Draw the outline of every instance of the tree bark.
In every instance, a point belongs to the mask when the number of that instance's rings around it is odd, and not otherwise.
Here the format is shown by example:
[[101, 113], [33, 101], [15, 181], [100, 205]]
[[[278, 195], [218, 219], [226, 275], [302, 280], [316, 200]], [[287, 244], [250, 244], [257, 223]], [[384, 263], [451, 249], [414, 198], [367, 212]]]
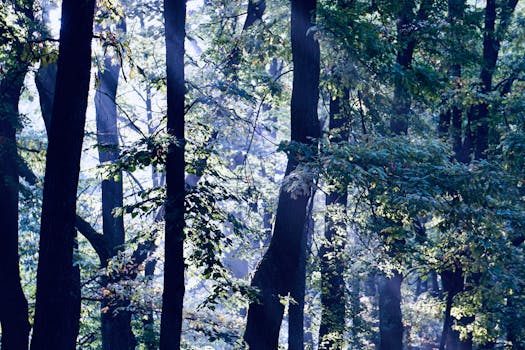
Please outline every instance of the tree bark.
[[[325, 241], [322, 245], [319, 252], [321, 268], [321, 304], [322, 308], [321, 321], [319, 332], [319, 349], [339, 349], [343, 347], [345, 326], [346, 300], [345, 285], [343, 275], [345, 268], [345, 263], [343, 255], [346, 239], [346, 227], [343, 223], [334, 221], [329, 215], [325, 215]], [[331, 142], [337, 143], [349, 141], [349, 126], [348, 113], [343, 107], [349, 100], [349, 90], [345, 88], [342, 96], [337, 96], [330, 101], [329, 118], [329, 128], [332, 135]], [[345, 210], [347, 205], [347, 198], [348, 194], [346, 190], [340, 190], [328, 194], [325, 201], [327, 209], [333, 207]]]
[[31, 346], [31, 350], [58, 349], [75, 349], [79, 326], [80, 306], [79, 269], [74, 266], [73, 255], [76, 237], [75, 225], [76, 207], [76, 195], [79, 175], [81, 150], [84, 132], [91, 63], [91, 41], [93, 33], [94, 0], [79, 1], [71, 0], [64, 0], [62, 4], [62, 22], [61, 26], [56, 88], [52, 120], [50, 125], [46, 165], [41, 223], [34, 331]]
[[166, 225], [165, 232], [165, 256], [164, 279], [163, 306], [161, 317], [160, 350], [166, 350], [180, 349], [183, 314], [183, 301], [185, 288], [184, 279], [184, 265], [183, 248], [184, 238], [185, 190], [184, 127], [185, 123], [184, 118], [185, 83], [184, 72], [184, 50], [186, 11], [186, 0], [164, 0], [164, 11], [166, 46], [167, 76], [167, 95], [168, 117], [167, 122], [168, 134], [175, 139], [170, 143], [166, 163], [166, 176], [167, 194], [165, 218]]
[[[280, 297], [285, 297], [291, 292], [296, 275], [300, 266], [300, 260], [305, 241], [304, 232], [309, 194], [292, 194], [281, 189], [272, 238], [269, 246], [252, 280], [252, 286], [259, 290], [258, 300], [250, 303], [246, 328], [244, 338], [251, 349], [277, 349], [278, 339], [284, 308], [280, 301]], [[312, 138], [319, 138], [319, 124], [317, 114], [317, 106], [319, 91], [319, 46], [310, 29], [314, 24], [312, 19], [315, 14], [316, 0], [291, 0], [291, 31], [292, 53], [294, 65], [293, 86], [291, 105], [291, 141], [315, 147], [316, 143]], [[289, 175], [299, 164], [293, 153], [289, 158], [285, 174]]]

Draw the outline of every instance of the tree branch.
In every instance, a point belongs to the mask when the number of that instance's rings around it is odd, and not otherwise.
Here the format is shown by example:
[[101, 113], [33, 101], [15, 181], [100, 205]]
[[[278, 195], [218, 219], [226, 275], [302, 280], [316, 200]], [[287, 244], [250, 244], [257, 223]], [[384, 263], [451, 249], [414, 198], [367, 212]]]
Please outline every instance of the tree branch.
[[108, 249], [105, 241], [103, 235], [97, 232], [87, 221], [82, 218], [77, 214], [75, 220], [75, 225], [78, 232], [82, 234], [88, 241], [92, 246], [96, 252], [98, 256], [102, 266], [104, 266], [111, 255]]

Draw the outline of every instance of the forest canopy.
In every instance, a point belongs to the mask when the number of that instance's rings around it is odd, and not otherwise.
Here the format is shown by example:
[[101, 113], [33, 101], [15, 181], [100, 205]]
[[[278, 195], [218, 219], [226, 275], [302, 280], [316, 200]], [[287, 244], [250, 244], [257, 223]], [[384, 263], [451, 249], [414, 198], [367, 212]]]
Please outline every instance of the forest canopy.
[[273, 0], [0, 0], [0, 349], [5, 350], [301, 349], [456, 350], [525, 349], [525, 5], [519, 0]]

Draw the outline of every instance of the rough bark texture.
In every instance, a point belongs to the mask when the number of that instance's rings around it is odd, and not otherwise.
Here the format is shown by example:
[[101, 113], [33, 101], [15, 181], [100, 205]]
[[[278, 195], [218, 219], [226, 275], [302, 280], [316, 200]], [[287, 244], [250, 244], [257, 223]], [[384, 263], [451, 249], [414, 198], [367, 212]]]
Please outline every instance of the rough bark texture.
[[76, 197], [80, 166], [80, 160], [83, 137], [89, 85], [91, 60], [91, 41], [93, 33], [94, 0], [79, 1], [71, 0], [64, 0], [62, 4], [62, 23], [61, 27], [56, 90], [46, 158], [46, 166], [41, 224], [34, 331], [31, 346], [31, 350], [58, 349], [75, 349], [76, 338], [78, 334], [80, 309], [79, 269], [73, 265], [73, 252], [75, 245], [76, 233], [75, 229]]
[[[321, 246], [319, 254], [321, 262], [321, 304], [322, 308], [321, 323], [319, 331], [319, 349], [341, 349], [344, 343], [346, 304], [345, 284], [343, 277], [345, 263], [343, 256], [346, 239], [346, 228], [343, 223], [334, 221], [328, 214], [325, 218], [325, 241]], [[347, 141], [349, 136], [349, 122], [348, 117], [343, 107], [349, 98], [349, 90], [345, 89], [342, 97], [338, 96], [330, 101], [329, 120], [329, 128], [332, 135], [331, 142], [337, 143]], [[347, 207], [347, 190], [340, 190], [326, 195], [326, 208], [337, 207], [343, 210]]]
[[174, 138], [168, 151], [166, 167], [166, 174], [167, 196], [165, 218], [166, 225], [165, 232], [165, 254], [163, 308], [161, 318], [160, 350], [166, 350], [179, 349], [181, 340], [183, 301], [185, 288], [184, 281], [184, 259], [183, 254], [184, 232], [184, 201], [185, 195], [184, 124], [184, 104], [185, 92], [184, 69], [184, 51], [186, 8], [186, 0], [164, 0], [164, 11], [166, 46], [167, 76], [167, 95], [168, 117], [167, 122], [168, 134]]
[[[104, 68], [98, 74], [98, 86], [95, 97], [98, 152], [100, 163], [113, 163], [117, 161], [119, 156], [119, 144], [118, 135], [116, 97], [120, 68], [120, 63], [113, 64], [111, 56], [106, 56], [104, 60]], [[101, 308], [102, 350], [127, 350], [135, 348], [136, 342], [131, 326], [131, 312], [126, 310], [130, 300], [105, 296], [102, 302]], [[116, 255], [122, 248], [125, 242], [125, 233], [122, 215], [115, 217], [114, 210], [123, 206], [123, 195], [122, 172], [119, 172], [118, 178], [104, 179], [102, 183], [102, 204], [103, 226], [103, 237], [106, 248], [111, 254], [110, 258]], [[123, 276], [120, 273], [115, 276], [109, 276], [103, 280], [104, 287], [109, 283], [118, 283]], [[122, 20], [117, 27], [121, 30], [125, 30], [125, 25]], [[100, 260], [103, 268], [107, 266], [107, 261]]]
[[[278, 337], [284, 309], [279, 297], [285, 297], [291, 292], [300, 264], [300, 259], [304, 245], [305, 226], [309, 194], [292, 194], [282, 189], [280, 193], [273, 234], [269, 247], [256, 271], [251, 285], [259, 290], [258, 300], [250, 303], [246, 328], [244, 338], [252, 350], [261, 349], [276, 349], [278, 345]], [[312, 138], [319, 137], [319, 129], [317, 113], [317, 106], [319, 91], [319, 46], [309, 29], [314, 25], [312, 20], [316, 6], [316, 0], [291, 0], [291, 30], [292, 52], [294, 65], [293, 88], [291, 104], [291, 140], [301, 144], [314, 145]], [[290, 154], [285, 174], [290, 174], [296, 167], [298, 163], [294, 156]]]
[[28, 66], [27, 64], [18, 62], [7, 68], [0, 85], [0, 194], [0, 257], [0, 285], [2, 289], [0, 301], [0, 322], [2, 330], [1, 348], [7, 350], [23, 350], [28, 348], [29, 334], [30, 327], [28, 319], [28, 306], [21, 284], [19, 270], [18, 237], [18, 221], [19, 163], [16, 140], [16, 128], [18, 124], [18, 104]]

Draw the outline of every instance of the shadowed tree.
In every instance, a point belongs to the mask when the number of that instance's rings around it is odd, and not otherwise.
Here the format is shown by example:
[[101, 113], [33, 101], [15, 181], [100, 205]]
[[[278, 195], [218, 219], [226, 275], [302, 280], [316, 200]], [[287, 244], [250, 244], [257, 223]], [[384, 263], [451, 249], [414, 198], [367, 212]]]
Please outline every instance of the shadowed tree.
[[[104, 57], [104, 67], [98, 73], [98, 85], [95, 96], [95, 101], [98, 149], [100, 163], [114, 163], [118, 161], [119, 155], [119, 135], [117, 123], [117, 112], [116, 97], [121, 66], [119, 61], [114, 62], [109, 54]], [[131, 312], [125, 309], [130, 303], [127, 298], [115, 297], [105, 295], [102, 301], [101, 310], [102, 350], [123, 350], [134, 349], [136, 344], [135, 338], [131, 328]], [[123, 194], [122, 171], [120, 171], [114, 176], [102, 181], [103, 240], [110, 255], [110, 260], [123, 248], [125, 241], [125, 233], [123, 215], [115, 216], [114, 209], [123, 207]], [[122, 279], [128, 277], [125, 273], [112, 273], [105, 276], [102, 283], [105, 287], [110, 283], [118, 283]], [[117, 27], [119, 31], [125, 32], [125, 21], [121, 19]], [[102, 269], [107, 267], [108, 260], [101, 258]]]
[[[19, 125], [19, 112], [18, 105], [29, 63], [27, 60], [22, 59], [26, 43], [14, 41], [11, 46], [11, 59], [6, 61], [2, 67], [0, 86], [0, 221], [0, 285], [2, 289], [0, 301], [0, 323], [2, 331], [1, 348], [7, 350], [23, 350], [28, 348], [30, 326], [28, 319], [28, 305], [21, 284], [19, 270], [18, 235], [19, 169], [21, 165], [17, 150], [16, 130]], [[33, 14], [33, 1], [24, 2], [15, 2], [14, 7], [20, 14], [20, 24], [24, 26], [34, 21]]]
[[[380, 350], [403, 350], [403, 328], [401, 306], [401, 285], [404, 278], [399, 271], [393, 270], [391, 276], [380, 276], [378, 289], [379, 299], [379, 308]], [[397, 4], [397, 13], [396, 30], [398, 47], [396, 58], [396, 64], [402, 72], [408, 72], [411, 68], [415, 50], [418, 40], [416, 31], [420, 23], [427, 19], [434, 0], [423, 0], [416, 12], [416, 2], [412, 0], [404, 0]], [[410, 92], [406, 82], [400, 73], [394, 80], [394, 96], [392, 108], [392, 115], [390, 121], [390, 131], [392, 135], [408, 134], [409, 119], [411, 104]], [[395, 245], [401, 247], [403, 243], [398, 240]]]
[[167, 124], [168, 134], [172, 139], [170, 143], [166, 160], [166, 180], [167, 192], [165, 216], [165, 254], [163, 304], [161, 318], [160, 350], [174, 350], [180, 348], [183, 314], [183, 301], [185, 289], [184, 278], [185, 263], [183, 255], [184, 251], [185, 203], [185, 169], [184, 148], [185, 138], [184, 129], [185, 125], [184, 116], [185, 85], [184, 68], [184, 49], [186, 14], [186, 0], [164, 0], [164, 9], [167, 73]]
[[[346, 303], [345, 285], [343, 277], [345, 266], [343, 254], [346, 240], [346, 226], [342, 222], [335, 220], [329, 214], [324, 217], [326, 224], [323, 244], [319, 251], [321, 270], [321, 303], [322, 307], [321, 322], [319, 333], [319, 349], [340, 349], [343, 345], [344, 340]], [[336, 143], [349, 141], [349, 126], [348, 113], [344, 107], [349, 101], [349, 90], [344, 88], [341, 96], [337, 95], [330, 100], [329, 115], [330, 142]], [[346, 189], [338, 189], [328, 194], [325, 201], [327, 209], [346, 210], [348, 195]]]
[[[250, 303], [244, 339], [252, 349], [277, 349], [279, 332], [284, 310], [280, 298], [285, 297], [291, 292], [301, 265], [301, 259], [305, 259], [306, 238], [305, 225], [307, 218], [307, 205], [310, 198], [309, 193], [292, 194], [281, 188], [272, 239], [252, 280], [252, 286], [259, 290], [258, 298]], [[309, 0], [303, 1], [291, 0], [291, 30], [292, 56], [294, 64], [293, 87], [291, 105], [291, 140], [296, 143], [316, 147], [315, 139], [319, 137], [319, 126], [317, 114], [317, 107], [319, 92], [319, 46], [311, 29], [314, 24], [312, 19], [315, 15], [316, 1]], [[298, 165], [297, 154], [290, 154], [285, 174], [289, 175]], [[289, 346], [302, 347], [303, 340], [300, 333], [289, 341]]]
[[93, 32], [94, 0], [80, 1], [64, 0], [62, 4], [62, 14], [56, 88], [53, 106], [53, 114], [49, 131], [41, 222], [34, 329], [31, 346], [31, 350], [58, 349], [75, 349], [79, 326], [80, 307], [79, 268], [74, 266], [73, 253], [76, 237], [75, 225], [76, 207], [76, 195], [79, 175], [81, 150], [84, 132], [91, 63], [91, 43]]
[[[453, 107], [451, 111], [452, 118], [441, 118], [439, 127], [442, 134], [446, 131], [449, 123], [451, 124], [450, 135], [453, 141], [453, 148], [456, 160], [467, 163], [472, 159], [478, 160], [486, 158], [489, 145], [490, 119], [489, 103], [483, 98], [480, 102], [472, 105], [465, 115], [457, 108]], [[507, 32], [515, 9], [517, 4], [517, 0], [506, 0], [499, 3], [495, 0], [488, 0], [485, 4], [482, 55], [480, 65], [480, 93], [485, 97], [493, 91], [493, 77], [498, 61], [498, 57], [502, 42]], [[473, 346], [472, 336], [470, 332], [466, 338], [461, 339], [458, 331], [452, 328], [453, 320], [451, 313], [454, 297], [466, 289], [466, 282], [476, 285], [479, 277], [471, 276], [466, 280], [463, 268], [456, 261], [454, 268], [446, 270], [441, 273], [443, 288], [446, 293], [446, 305], [443, 328], [440, 343], [440, 349], [455, 350], [471, 350]], [[460, 0], [449, 0], [449, 23], [452, 27], [463, 17], [465, 2]], [[461, 68], [457, 63], [452, 66], [451, 73], [457, 77], [461, 76]], [[463, 317], [457, 322], [464, 326], [472, 322], [474, 317]], [[462, 130], [463, 123], [467, 126]], [[466, 121], [462, 120], [466, 117]]]

